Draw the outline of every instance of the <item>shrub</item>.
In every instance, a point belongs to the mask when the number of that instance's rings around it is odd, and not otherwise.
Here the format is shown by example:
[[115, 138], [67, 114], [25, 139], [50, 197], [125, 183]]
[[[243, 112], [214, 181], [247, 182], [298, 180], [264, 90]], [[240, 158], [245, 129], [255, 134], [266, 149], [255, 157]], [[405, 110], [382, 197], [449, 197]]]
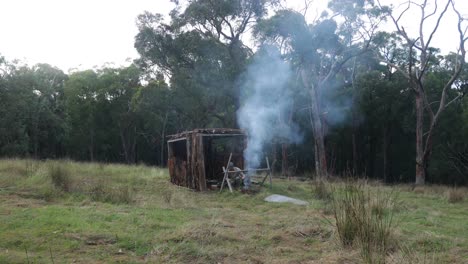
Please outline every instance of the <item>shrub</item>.
[[351, 183], [347, 183], [342, 192], [335, 190], [332, 201], [333, 207], [333, 216], [335, 220], [335, 227], [341, 244], [346, 247], [353, 245], [357, 245], [360, 249], [361, 256], [366, 263], [383, 263], [388, 252], [391, 248], [393, 228], [394, 228], [393, 213], [396, 197], [393, 192], [389, 193], [382, 190], [378, 190], [374, 193], [367, 187]]

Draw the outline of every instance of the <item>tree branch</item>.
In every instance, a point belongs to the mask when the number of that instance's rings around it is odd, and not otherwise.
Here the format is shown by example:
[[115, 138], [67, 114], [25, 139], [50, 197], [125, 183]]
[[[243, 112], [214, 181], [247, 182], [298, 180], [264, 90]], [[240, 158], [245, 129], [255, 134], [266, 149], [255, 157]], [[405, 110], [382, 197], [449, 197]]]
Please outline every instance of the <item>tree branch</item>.
[[[428, 49], [432, 39], [440, 24], [440, 22], [442, 18], [446, 12], [448, 8], [450, 3], [452, 3], [452, 0], [448, 0], [446, 5], [444, 9], [441, 13], [438, 18], [435, 26], [433, 30], [430, 35], [426, 44], [423, 48], [427, 50]], [[437, 0], [436, 3], [437, 5]]]

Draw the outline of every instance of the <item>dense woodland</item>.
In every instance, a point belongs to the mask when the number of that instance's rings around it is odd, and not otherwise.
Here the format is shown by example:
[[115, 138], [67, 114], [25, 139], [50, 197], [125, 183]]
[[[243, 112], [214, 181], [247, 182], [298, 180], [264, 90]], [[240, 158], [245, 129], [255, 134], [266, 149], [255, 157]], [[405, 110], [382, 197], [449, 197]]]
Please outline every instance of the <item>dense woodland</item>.
[[[427, 30], [411, 35], [400, 20], [400, 14], [407, 15], [404, 10], [397, 13], [375, 1], [332, 0], [329, 4], [329, 10], [307, 23], [303, 12], [284, 9], [278, 0], [239, 0], [231, 1], [189, 0], [180, 2], [167, 19], [160, 15], [147, 12], [137, 18], [139, 32], [135, 39], [135, 46], [141, 57], [128, 67], [117, 68], [107, 67], [66, 73], [48, 64], [26, 65], [0, 58], [0, 156], [45, 159], [69, 158], [80, 161], [143, 163], [164, 166], [167, 152], [165, 136], [186, 130], [204, 127], [238, 127], [236, 114], [250, 91], [240, 88], [239, 81], [252, 61], [268, 47], [274, 47], [294, 70], [288, 86], [294, 96], [293, 108], [273, 121], [277, 130], [292, 122], [298, 125], [303, 136], [301, 143], [294, 144], [283, 138], [274, 139], [263, 149], [273, 162], [277, 174], [349, 175], [379, 179], [389, 183], [402, 182], [468, 184], [468, 98], [464, 97], [468, 84], [468, 70], [465, 65], [466, 23], [453, 1], [439, 1], [436, 13], [434, 1], [424, 1], [420, 6], [408, 3], [408, 10], [424, 17], [432, 16], [438, 24], [448, 15], [458, 17], [459, 35], [449, 42], [458, 43], [459, 50], [445, 55], [431, 43], [433, 38], [440, 37], [436, 23], [423, 24]], [[381, 32], [379, 26], [384, 21], [393, 25], [394, 32]], [[415, 23], [427, 23], [423, 18]]]

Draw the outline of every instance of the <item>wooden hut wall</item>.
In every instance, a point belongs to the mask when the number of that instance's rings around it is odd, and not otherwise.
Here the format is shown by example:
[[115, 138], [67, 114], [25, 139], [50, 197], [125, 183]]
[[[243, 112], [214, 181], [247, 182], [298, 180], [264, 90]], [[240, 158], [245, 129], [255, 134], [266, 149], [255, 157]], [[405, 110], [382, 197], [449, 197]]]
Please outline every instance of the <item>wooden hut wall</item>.
[[169, 171], [171, 178], [171, 182], [177, 185], [183, 186], [187, 186], [187, 162], [185, 154], [187, 141], [185, 140], [179, 140], [181, 141], [169, 142], [168, 145], [168, 157], [169, 155], [168, 164]]
[[190, 166], [191, 170], [191, 175], [193, 182], [193, 186], [190, 188], [196, 189], [201, 191], [205, 191], [206, 189], [205, 169], [204, 160], [203, 135], [196, 133], [191, 134], [191, 159], [190, 157], [191, 162]]
[[[209, 175], [207, 175], [207, 168], [215, 166], [217, 172], [217, 167], [222, 168], [225, 164], [229, 156], [229, 153], [223, 153], [218, 157], [211, 157], [206, 150], [211, 143], [211, 140], [204, 140], [204, 133], [200, 133], [196, 131], [184, 133], [184, 138], [177, 139], [177, 137], [168, 143], [168, 164], [171, 182], [177, 185], [201, 191], [207, 190], [207, 177], [212, 180], [217, 178], [213, 172]], [[235, 151], [231, 160], [238, 166], [242, 168], [244, 164], [243, 155], [242, 151]], [[232, 140], [236, 141], [240, 140], [240, 146], [245, 144], [245, 138], [238, 138], [239, 135], [232, 135], [226, 134], [226, 137], [233, 136]], [[205, 161], [212, 161], [208, 166]], [[210, 137], [212, 135], [205, 135], [206, 137]]]
[[186, 147], [187, 155], [187, 166], [186, 183], [187, 183], [185, 186], [192, 189], [195, 189], [195, 183], [193, 178], [192, 169], [191, 171], [192, 165], [192, 153], [191, 149], [192, 149], [191, 145], [192, 139], [190, 135], [187, 135], [187, 143]]

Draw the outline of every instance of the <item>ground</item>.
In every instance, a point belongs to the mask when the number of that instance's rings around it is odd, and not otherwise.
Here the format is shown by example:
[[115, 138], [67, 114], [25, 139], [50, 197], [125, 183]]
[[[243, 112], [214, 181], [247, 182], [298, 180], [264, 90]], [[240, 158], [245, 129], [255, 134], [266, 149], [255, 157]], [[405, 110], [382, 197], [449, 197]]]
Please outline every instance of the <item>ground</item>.
[[[196, 192], [170, 184], [167, 170], [143, 165], [135, 166], [113, 165], [64, 161], [48, 161], [14, 160], [0, 160], [0, 263], [359, 263], [363, 262], [357, 246], [344, 247], [339, 243], [330, 202], [318, 198], [313, 181], [292, 181], [274, 178], [272, 190], [263, 187], [257, 194], [248, 194], [211, 191], [204, 193]], [[384, 256], [387, 263], [468, 263], [468, 196], [463, 188], [456, 190], [457, 198], [448, 197], [454, 190], [446, 187], [432, 186], [414, 189], [405, 185], [389, 187], [376, 184], [368, 188], [395, 194], [399, 203], [392, 218], [396, 225], [392, 233], [395, 247]], [[311, 205], [305, 206], [267, 203], [262, 200], [273, 192], [308, 201]], [[338, 189], [341, 183], [331, 183], [334, 189]]]

